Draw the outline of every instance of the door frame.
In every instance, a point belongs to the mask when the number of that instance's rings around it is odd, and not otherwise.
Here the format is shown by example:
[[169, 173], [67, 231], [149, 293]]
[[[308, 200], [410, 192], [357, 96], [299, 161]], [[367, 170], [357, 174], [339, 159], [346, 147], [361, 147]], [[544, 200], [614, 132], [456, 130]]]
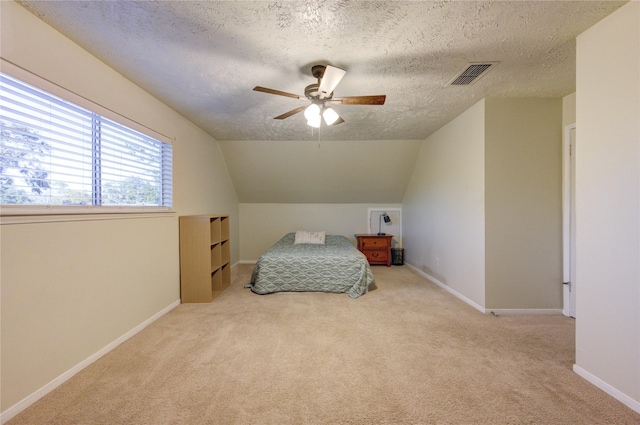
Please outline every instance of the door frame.
[[[562, 182], [563, 218], [563, 315], [576, 318], [576, 296], [577, 288], [575, 276], [576, 275], [575, 230], [575, 173], [576, 139], [575, 137], [576, 123], [565, 125], [563, 135], [563, 168], [562, 172], [563, 178]], [[574, 136], [572, 139], [572, 131]]]

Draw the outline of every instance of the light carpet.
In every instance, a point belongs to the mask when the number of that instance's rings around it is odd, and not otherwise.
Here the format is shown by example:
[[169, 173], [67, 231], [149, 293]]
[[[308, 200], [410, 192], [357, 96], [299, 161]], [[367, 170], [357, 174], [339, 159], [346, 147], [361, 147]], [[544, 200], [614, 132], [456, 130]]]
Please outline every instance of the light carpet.
[[249, 282], [252, 265], [240, 265], [233, 269], [231, 287], [211, 304], [182, 304], [103, 357], [10, 421], [10, 425], [33, 424], [522, 424], [640, 424], [640, 415], [573, 373], [575, 320], [561, 316], [497, 316], [483, 315], [405, 266], [373, 267], [377, 288], [356, 300], [344, 294], [304, 293], [255, 294], [242, 287]]

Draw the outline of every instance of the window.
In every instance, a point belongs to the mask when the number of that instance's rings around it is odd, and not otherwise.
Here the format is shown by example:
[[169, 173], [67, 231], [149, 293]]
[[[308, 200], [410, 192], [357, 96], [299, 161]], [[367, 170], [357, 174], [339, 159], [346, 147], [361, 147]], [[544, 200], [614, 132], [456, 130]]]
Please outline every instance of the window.
[[93, 111], [36, 88], [6, 74], [0, 73], [0, 205], [5, 206], [15, 205], [28, 206], [159, 207], [171, 208], [172, 200], [172, 145], [142, 133]]

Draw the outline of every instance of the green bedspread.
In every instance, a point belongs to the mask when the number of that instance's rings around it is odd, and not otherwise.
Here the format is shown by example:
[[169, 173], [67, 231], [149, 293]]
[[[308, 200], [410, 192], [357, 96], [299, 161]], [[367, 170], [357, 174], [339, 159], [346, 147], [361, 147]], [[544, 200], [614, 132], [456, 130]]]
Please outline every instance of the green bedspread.
[[356, 298], [366, 293], [369, 286], [373, 281], [373, 276], [368, 262], [365, 256], [352, 245], [345, 236], [330, 235], [326, 236], [325, 244], [294, 244], [295, 233], [289, 233], [264, 253], [258, 260], [254, 268], [251, 279], [251, 288], [254, 293], [263, 294], [278, 292], [328, 292], [341, 293], [345, 292], [352, 298]]

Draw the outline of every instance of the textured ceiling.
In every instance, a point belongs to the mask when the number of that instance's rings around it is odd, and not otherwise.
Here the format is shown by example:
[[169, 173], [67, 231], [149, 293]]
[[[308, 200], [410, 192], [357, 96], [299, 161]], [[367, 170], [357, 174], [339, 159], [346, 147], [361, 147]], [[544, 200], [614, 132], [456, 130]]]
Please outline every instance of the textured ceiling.
[[[482, 98], [487, 96], [528, 97], [560, 97], [575, 91], [575, 37], [626, 2], [604, 1], [324, 1], [20, 1], [21, 5], [195, 123], [218, 140], [368, 140], [421, 140]], [[309, 70], [312, 65], [328, 63], [348, 70], [335, 92], [336, 97], [387, 94], [385, 106], [336, 105], [346, 123], [312, 132], [300, 113], [282, 121], [272, 118], [308, 102], [251, 91], [257, 85], [302, 95], [306, 86], [316, 81]], [[500, 63], [471, 86], [453, 87], [446, 84], [471, 62], [495, 61]]]

